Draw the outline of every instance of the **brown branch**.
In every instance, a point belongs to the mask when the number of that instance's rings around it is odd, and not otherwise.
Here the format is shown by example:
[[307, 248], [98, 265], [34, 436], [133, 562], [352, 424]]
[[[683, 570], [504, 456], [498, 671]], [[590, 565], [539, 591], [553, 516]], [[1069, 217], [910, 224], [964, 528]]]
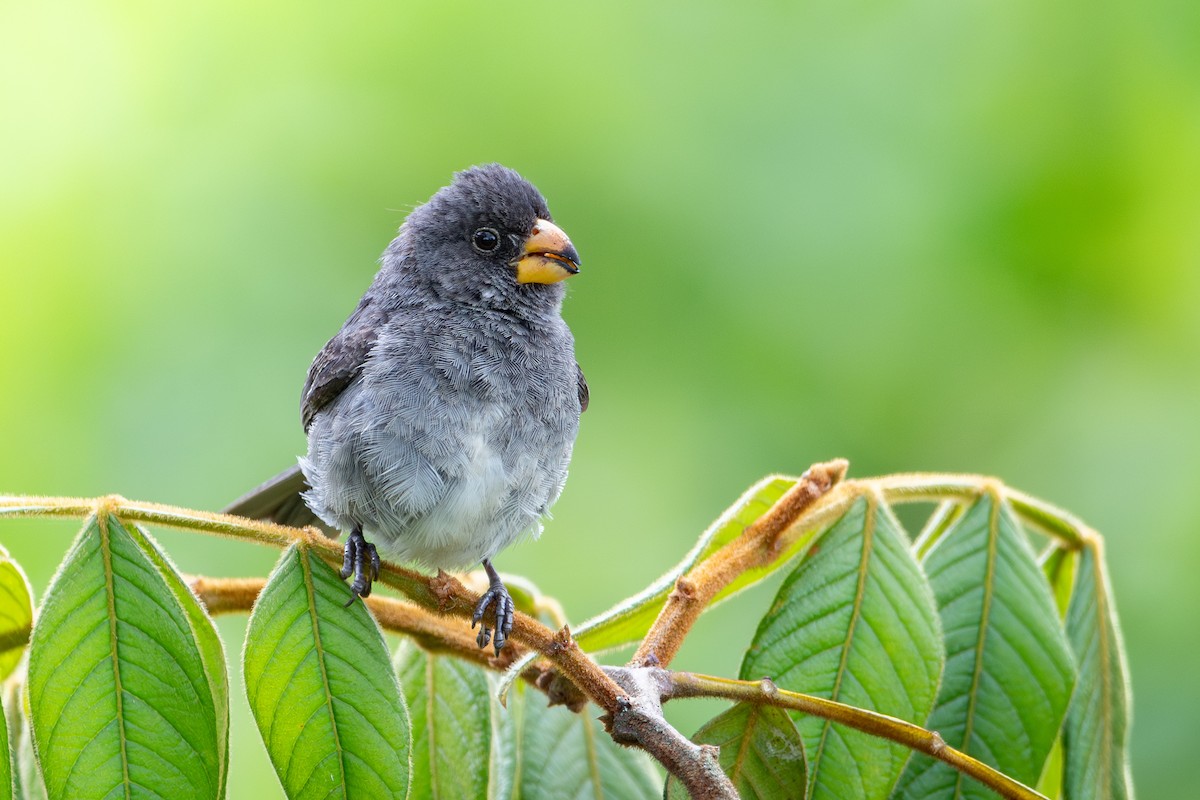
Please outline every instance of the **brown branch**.
[[605, 672], [628, 692], [629, 700], [619, 705], [617, 709], [601, 718], [614, 741], [620, 744], [640, 747], [649, 753], [683, 784], [693, 800], [737, 800], [739, 794], [719, 764], [719, 748], [709, 745], [699, 745], [690, 741], [667, 722], [662, 714], [661, 699], [669, 688], [668, 671], [657, 669], [606, 668]]
[[[430, 652], [450, 655], [502, 673], [526, 652], [516, 643], [505, 647], [499, 656], [492, 656], [489, 650], [479, 648], [472, 633], [465, 626], [449, 623], [446, 618], [425, 610], [416, 605], [392, 598], [376, 595], [367, 598], [366, 603], [383, 630], [412, 637], [424, 649]], [[265, 584], [263, 578], [215, 578], [203, 576], [189, 576], [188, 583], [210, 614], [249, 612]], [[525, 681], [536, 685], [544, 671], [531, 665], [520, 675]]]
[[265, 584], [265, 578], [219, 578], [186, 575], [185, 580], [211, 616], [228, 613], [249, 612]]
[[768, 565], [785, 550], [780, 545], [786, 533], [823, 497], [844, 478], [848, 464], [844, 459], [814, 465], [766, 512], [734, 539], [677, 579], [674, 589], [628, 666], [666, 666], [672, 661], [694, 623], [717, 594], [747, 570]]
[[1043, 795], [964, 753], [945, 744], [939, 734], [900, 719], [821, 698], [780, 689], [768, 679], [749, 681], [727, 679], [689, 673], [657, 670], [656, 681], [663, 689], [661, 700], [692, 697], [718, 697], [735, 701], [771, 705], [812, 715], [896, 742], [940, 760], [1010, 800], [1047, 800]]
[[[89, 499], [54, 497], [0, 497], [0, 516], [27, 517], [34, 516], [76, 518], [108, 513], [125, 521], [142, 522], [283, 547], [296, 543], [306, 546], [332, 566], [342, 567], [343, 547], [314, 527], [301, 529], [229, 515], [197, 511], [160, 504], [131, 501], [116, 495]], [[626, 695], [593, 661], [576, 646], [566, 626], [556, 632], [518, 611], [510, 639], [541, 653], [591, 700], [607, 711], [613, 710]], [[470, 619], [479, 595], [466, 589], [456, 578], [445, 573], [430, 577], [385, 561], [378, 582], [400, 591], [419, 606], [435, 613]]]
[[[744, 682], [650, 668], [670, 663], [694, 623], [711, 602], [747, 570], [765, 567], [843, 511], [848, 504], [866, 491], [881, 490], [891, 502], [967, 499], [985, 490], [988, 480], [977, 476], [913, 475], [843, 483], [847, 462], [838, 460], [812, 466], [775, 505], [734, 539], [677, 579], [675, 587], [631, 662], [631, 668], [602, 668], [579, 650], [566, 626], [556, 632], [518, 611], [509, 644], [499, 660], [478, 649], [467, 626], [446, 625], [445, 616], [469, 619], [479, 596], [446, 572], [432, 577], [386, 562], [379, 582], [406, 594], [412, 604], [376, 595], [367, 601], [383, 628], [413, 636], [427, 649], [451, 654], [493, 669], [502, 669], [522, 654], [522, 646], [539, 652], [554, 668], [528, 667], [521, 677], [578, 709], [585, 695], [605, 710], [604, 720], [615, 742], [641, 747], [662, 763], [697, 798], [736, 798], [736, 791], [719, 767], [716, 749], [693, 744], [665, 721], [660, 703], [673, 698], [706, 696], [775, 705], [828, 719], [902, 744], [937, 758], [1011, 799], [1034, 800], [1043, 796], [945, 744], [938, 734], [894, 718], [826, 700], [777, 689], [770, 681]], [[94, 499], [0, 497], [0, 516], [82, 517], [110, 513], [123, 520], [169, 526], [283, 547], [298, 542], [335, 567], [341, 567], [343, 547], [314, 528], [302, 529], [108, 496]], [[1033, 498], [1005, 489], [1004, 494], [1022, 517], [1076, 548], [1095, 535], [1078, 521]], [[192, 584], [213, 613], [250, 609], [264, 581], [198, 578]]]

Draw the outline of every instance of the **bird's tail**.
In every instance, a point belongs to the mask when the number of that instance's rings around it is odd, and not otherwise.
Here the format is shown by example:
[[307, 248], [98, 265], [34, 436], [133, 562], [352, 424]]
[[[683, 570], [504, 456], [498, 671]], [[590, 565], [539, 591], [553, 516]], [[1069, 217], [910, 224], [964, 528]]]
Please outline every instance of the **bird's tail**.
[[267, 481], [244, 495], [224, 509], [225, 513], [274, 522], [295, 527], [315, 525], [336, 539], [338, 533], [315, 515], [306, 504], [301, 495], [310, 488], [299, 466], [294, 466]]

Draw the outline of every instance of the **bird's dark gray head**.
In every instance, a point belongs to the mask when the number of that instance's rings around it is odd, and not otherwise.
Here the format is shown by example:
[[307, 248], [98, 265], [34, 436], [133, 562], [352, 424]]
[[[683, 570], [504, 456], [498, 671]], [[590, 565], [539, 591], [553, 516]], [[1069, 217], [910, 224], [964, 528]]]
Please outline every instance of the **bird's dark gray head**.
[[579, 257], [565, 234], [553, 224], [547, 204], [538, 190], [516, 172], [496, 163], [473, 167], [455, 175], [454, 181], [410, 214], [384, 257], [384, 270], [404, 273], [404, 279], [425, 285], [437, 300], [518, 312], [542, 313], [558, 309], [564, 292], [560, 281], [578, 272]]

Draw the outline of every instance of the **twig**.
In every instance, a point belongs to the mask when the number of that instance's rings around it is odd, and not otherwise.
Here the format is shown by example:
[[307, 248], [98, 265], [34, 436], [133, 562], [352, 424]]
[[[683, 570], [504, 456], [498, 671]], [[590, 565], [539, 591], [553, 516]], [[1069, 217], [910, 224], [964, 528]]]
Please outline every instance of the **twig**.
[[663, 687], [662, 701], [691, 697], [718, 697], [735, 701], [771, 705], [812, 715], [899, 743], [944, 762], [995, 791], [1003, 797], [1015, 800], [1047, 800], [1043, 795], [985, 764], [946, 744], [939, 734], [900, 719], [821, 698], [780, 689], [768, 679], [757, 681], [743, 681], [682, 672], [660, 671], [656, 684]]
[[879, 489], [889, 503], [920, 502], [934, 502], [948, 500], [971, 501], [989, 490], [1008, 501], [1014, 510], [1027, 524], [1067, 544], [1071, 550], [1078, 550], [1098, 535], [1073, 515], [1053, 505], [1005, 485], [996, 479], [978, 475], [946, 473], [905, 473], [876, 478], [856, 480], [848, 483], [871, 485]]
[[666, 670], [637, 668], [607, 668], [605, 672], [628, 692], [630, 700], [601, 718], [614, 741], [620, 744], [639, 746], [648, 752], [682, 782], [693, 800], [737, 800], [739, 794], [719, 765], [719, 747], [694, 744], [665, 721], [660, 698], [669, 685], [663, 677], [670, 674]]
[[692, 626], [715, 596], [748, 569], [767, 565], [776, 559], [785, 548], [781, 547], [783, 537], [813, 506], [844, 478], [848, 464], [844, 459], [813, 465], [772, 507], [741, 534], [676, 580], [675, 588], [630, 662], [631, 667], [669, 665]]
[[[499, 656], [491, 656], [489, 650], [479, 648], [472, 633], [462, 625], [447, 625], [446, 619], [411, 603], [374, 594], [365, 601], [382, 629], [414, 638], [426, 651], [450, 655], [501, 673], [526, 652], [516, 642], [505, 647]], [[217, 578], [202, 576], [188, 576], [187, 581], [211, 615], [249, 611], [266, 582], [261, 578]], [[521, 678], [535, 685], [544, 672], [534, 666], [522, 671]]]
[[[1072, 551], [1100, 538], [1070, 514], [980, 475], [912, 474], [843, 482], [848, 463], [837, 460], [813, 466], [773, 507], [735, 538], [675, 580], [675, 587], [627, 668], [601, 668], [578, 648], [565, 624], [557, 633], [518, 611], [510, 640], [543, 655], [554, 668], [527, 667], [520, 676], [578, 710], [585, 696], [605, 710], [604, 721], [615, 742], [642, 747], [680, 779], [694, 798], [736, 798], [736, 791], [720, 769], [716, 748], [694, 745], [664, 720], [660, 703], [680, 697], [714, 697], [773, 705], [817, 716], [899, 743], [939, 759], [1008, 798], [1035, 800], [1044, 796], [946, 744], [938, 734], [899, 719], [823, 699], [778, 689], [769, 680], [747, 682], [665, 670], [700, 615], [717, 596], [748, 570], [765, 567], [837, 518], [857, 497], [880, 492], [889, 502], [969, 502], [990, 490], [1005, 498], [1024, 522], [1056, 538]], [[497, 659], [478, 649], [468, 629], [444, 625], [443, 614], [468, 619], [479, 596], [444, 571], [432, 578], [387, 562], [378, 580], [408, 596], [412, 604], [374, 595], [367, 601], [382, 626], [417, 638], [425, 649], [452, 654], [489, 668], [502, 670], [523, 654], [513, 643]], [[169, 526], [283, 547], [298, 542], [335, 567], [342, 565], [342, 547], [315, 528], [302, 529], [108, 496], [97, 499], [0, 497], [0, 516], [82, 517], [110, 513], [123, 520]], [[192, 584], [213, 614], [250, 608], [264, 581], [196, 578]]]
[[[293, 543], [302, 543], [331, 565], [341, 568], [343, 547], [314, 528], [298, 529], [267, 522], [158, 504], [131, 501], [116, 495], [91, 499], [52, 497], [0, 497], [0, 516], [78, 518], [108, 513], [126, 521], [142, 522], [284, 547]], [[610, 713], [626, 695], [594, 662], [576, 646], [566, 626], [555, 632], [518, 610], [510, 639], [541, 653], [591, 700]], [[466, 589], [458, 579], [444, 572], [429, 577], [390, 562], [383, 562], [379, 582], [398, 590], [418, 605], [432, 612], [469, 619], [480, 596]]]

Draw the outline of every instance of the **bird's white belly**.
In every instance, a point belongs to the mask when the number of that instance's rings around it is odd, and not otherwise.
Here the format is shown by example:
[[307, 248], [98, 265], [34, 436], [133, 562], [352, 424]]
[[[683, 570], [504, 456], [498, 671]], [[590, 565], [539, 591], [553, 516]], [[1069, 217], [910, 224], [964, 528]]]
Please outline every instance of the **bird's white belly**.
[[468, 441], [465, 469], [447, 487], [440, 500], [416, 520], [407, 531], [386, 549], [396, 549], [396, 555], [405, 560], [416, 560], [434, 567], [456, 567], [478, 562], [495, 549], [488, 544], [500, 531], [495, 530], [499, 510], [510, 494], [510, 482], [498, 453], [488, 445], [482, 435], [474, 435]]
[[300, 461], [312, 489], [305, 495], [310, 507], [330, 525], [344, 531], [360, 525], [366, 537], [386, 559], [434, 568], [456, 569], [473, 565], [505, 548], [524, 533], [540, 534], [541, 519], [561, 488], [566, 473], [550, 473], [536, 452], [511, 445], [512, 410], [495, 405], [471, 408], [459, 430], [439, 430], [437, 438], [403, 423], [405, 418], [393, 414], [384, 427], [358, 427], [367, 416], [354, 404], [367, 405], [373, 399], [353, 390], [340, 397], [337, 413], [317, 417], [310, 432], [309, 455]]

